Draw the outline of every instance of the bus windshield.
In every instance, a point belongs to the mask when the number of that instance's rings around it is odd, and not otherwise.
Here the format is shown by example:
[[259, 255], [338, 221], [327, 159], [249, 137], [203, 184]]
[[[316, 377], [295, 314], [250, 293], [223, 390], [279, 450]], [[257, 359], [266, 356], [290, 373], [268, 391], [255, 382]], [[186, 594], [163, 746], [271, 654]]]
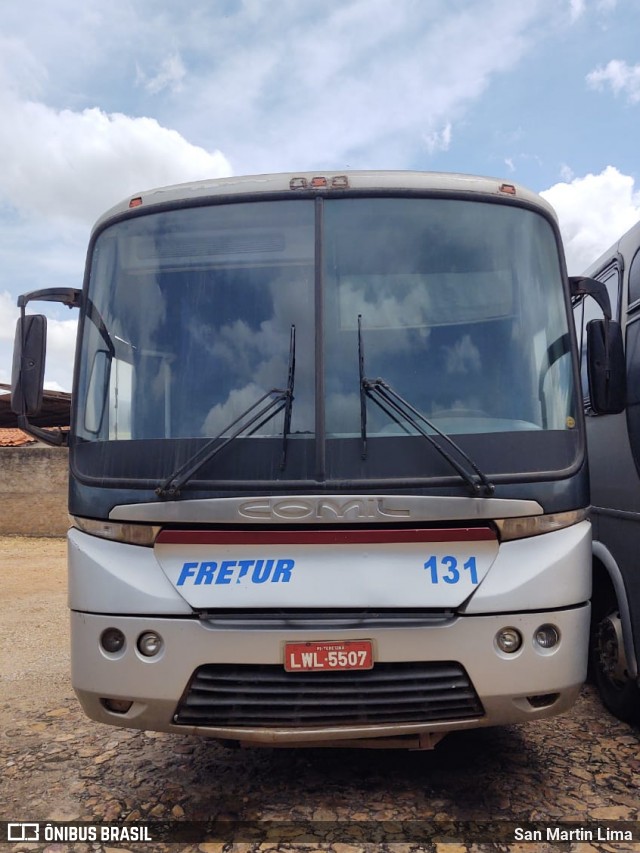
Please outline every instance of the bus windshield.
[[[110, 224], [95, 239], [82, 332], [73, 435], [79, 476], [93, 474], [100, 456], [103, 476], [162, 480], [213, 437], [223, 437], [239, 416], [270, 390], [287, 388], [292, 327], [296, 336], [294, 397], [291, 407], [238, 435], [197, 474], [198, 482], [417, 478], [426, 482], [453, 472], [409, 424], [396, 422], [377, 406], [367, 406], [367, 455], [362, 455], [358, 317], [369, 379], [380, 377], [443, 433], [452, 436], [488, 473], [509, 474], [567, 469], [577, 458], [576, 402], [567, 312], [558, 247], [552, 226], [541, 214], [523, 207], [460, 198], [366, 197], [248, 201], [151, 212]], [[289, 433], [286, 466], [282, 467], [282, 431]]]

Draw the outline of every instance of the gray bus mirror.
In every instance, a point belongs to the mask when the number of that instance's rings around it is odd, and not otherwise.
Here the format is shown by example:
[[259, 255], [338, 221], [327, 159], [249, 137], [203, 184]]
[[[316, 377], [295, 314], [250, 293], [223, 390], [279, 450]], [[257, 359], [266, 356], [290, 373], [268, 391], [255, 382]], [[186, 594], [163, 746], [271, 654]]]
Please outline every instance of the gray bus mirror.
[[591, 409], [596, 414], [615, 414], [623, 411], [626, 403], [626, 368], [621, 329], [620, 324], [614, 321], [602, 320], [593, 320], [587, 324], [587, 368]]
[[46, 337], [47, 321], [44, 315], [23, 315], [17, 320], [13, 357], [11, 406], [14, 414], [28, 416], [38, 414], [42, 405], [46, 348]]

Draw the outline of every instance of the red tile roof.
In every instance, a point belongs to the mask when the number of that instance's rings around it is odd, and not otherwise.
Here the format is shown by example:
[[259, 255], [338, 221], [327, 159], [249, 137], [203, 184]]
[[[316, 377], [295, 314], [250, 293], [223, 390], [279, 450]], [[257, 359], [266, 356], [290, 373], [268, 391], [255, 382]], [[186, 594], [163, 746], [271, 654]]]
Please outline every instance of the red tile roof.
[[[64, 427], [70, 425], [70, 401], [71, 397], [70, 393], [45, 390], [43, 396], [43, 404], [39, 414], [30, 417], [30, 421], [33, 425], [43, 427]], [[9, 393], [1, 393], [10, 390], [10, 385], [0, 382], [0, 427], [17, 428], [17, 415], [11, 411], [11, 398]]]
[[36, 439], [28, 435], [19, 429], [4, 428], [6, 429], [0, 429], [0, 447], [16, 447], [26, 445], [31, 443], [35, 443]]

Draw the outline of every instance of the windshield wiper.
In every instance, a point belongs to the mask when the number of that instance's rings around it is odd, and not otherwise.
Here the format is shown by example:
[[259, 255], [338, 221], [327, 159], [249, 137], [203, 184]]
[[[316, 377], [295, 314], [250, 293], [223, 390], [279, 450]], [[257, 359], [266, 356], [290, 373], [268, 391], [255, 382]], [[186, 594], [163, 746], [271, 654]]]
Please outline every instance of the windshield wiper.
[[[370, 379], [365, 376], [364, 353], [362, 334], [362, 316], [358, 314], [358, 345], [360, 392], [362, 459], [367, 459], [367, 415], [366, 398], [370, 399], [408, 434], [407, 424], [428, 442], [458, 473], [469, 485], [476, 494], [490, 495], [496, 490], [494, 485], [466, 453], [451, 437], [444, 433], [381, 378]], [[438, 443], [432, 435], [426, 431], [422, 424], [441, 437], [466, 465], [461, 464], [456, 457]]]
[[[246, 433], [246, 437], [251, 436], [284, 409], [285, 413], [282, 438], [282, 454], [280, 468], [284, 468], [286, 463], [287, 439], [290, 428], [295, 372], [295, 326], [291, 325], [287, 389], [270, 389], [209, 441], [166, 479], [155, 491], [159, 497], [173, 499], [179, 497], [181, 488], [191, 479], [196, 472], [209, 462], [241, 434]], [[232, 431], [221, 444], [217, 442], [232, 429]]]
[[290, 343], [287, 387], [285, 393], [285, 402], [284, 406], [285, 410], [282, 439], [282, 454], [280, 468], [282, 471], [286, 465], [287, 443], [287, 439], [290, 432], [291, 418], [295, 377], [295, 325], [292, 324], [290, 334]]

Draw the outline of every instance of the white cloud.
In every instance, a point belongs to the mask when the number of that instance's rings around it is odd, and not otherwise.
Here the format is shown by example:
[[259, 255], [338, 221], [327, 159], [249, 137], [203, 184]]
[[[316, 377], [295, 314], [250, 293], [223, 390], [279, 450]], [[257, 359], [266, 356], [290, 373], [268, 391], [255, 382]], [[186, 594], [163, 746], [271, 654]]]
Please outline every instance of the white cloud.
[[588, 74], [586, 79], [589, 86], [597, 90], [604, 90], [608, 84], [616, 97], [623, 93], [632, 104], [640, 101], [640, 64], [630, 66], [625, 61], [613, 59], [605, 67], [600, 66]]
[[[417, 157], [446, 150], [467, 107], [486, 90], [494, 76], [506, 72], [521, 60], [535, 39], [533, 26], [548, 17], [549, 2], [542, 0], [526, 4], [492, 0], [477, 4], [390, 2], [386, 0], [353, 0], [349, 2], [251, 4], [212, 32], [210, 46], [216, 58], [215, 73], [199, 74], [195, 65], [190, 75], [181, 119], [203, 137], [216, 119], [221, 149], [233, 152], [234, 163], [240, 171], [264, 171], [341, 166], [402, 168]], [[491, 32], [490, 40], [478, 37], [481, 32]], [[246, 28], [250, 9], [253, 28]]]
[[640, 219], [640, 194], [635, 188], [634, 179], [630, 176], [622, 174], [612, 166], [608, 166], [598, 175], [591, 174], [558, 184], [541, 193], [554, 207], [558, 215], [570, 274], [579, 274]]
[[[584, 17], [588, 6], [586, 0], [569, 0], [569, 17], [572, 24]], [[601, 14], [607, 14], [613, 11], [617, 4], [617, 0], [591, 0], [590, 5], [597, 12]]]
[[570, 0], [570, 18], [573, 23], [578, 19], [584, 14], [586, 6], [585, 0]]
[[173, 93], [177, 93], [183, 90], [183, 81], [186, 75], [186, 70], [180, 56], [175, 54], [164, 59], [158, 72], [153, 77], [148, 77], [138, 65], [137, 71], [137, 80], [146, 90], [152, 94], [157, 94], [167, 89]]
[[77, 316], [76, 318], [62, 321], [49, 318], [47, 324], [47, 356], [45, 380], [45, 387], [54, 390], [70, 390], [70, 380], [74, 360], [77, 329]]
[[560, 176], [564, 182], [568, 183], [572, 181], [575, 176], [573, 171], [570, 166], [566, 164], [562, 164], [560, 170]]
[[188, 142], [177, 132], [161, 126], [155, 119], [130, 117], [122, 114], [108, 114], [97, 108], [75, 112], [68, 110], [57, 111], [41, 103], [10, 99], [0, 106], [3, 110], [3, 121], [0, 125], [0, 193], [9, 204], [23, 212], [90, 221], [105, 209], [131, 193], [158, 185], [226, 175], [231, 171], [227, 160], [219, 151], [209, 152]]
[[441, 131], [434, 131], [425, 135], [425, 145], [428, 153], [431, 154], [441, 151], [446, 151], [450, 148], [452, 133], [452, 126], [449, 121]]
[[[99, 214], [130, 194], [155, 186], [230, 175], [230, 164], [220, 150], [207, 150], [188, 141], [182, 134], [152, 118], [128, 115], [93, 107], [81, 109], [55, 108], [44, 101], [48, 85], [48, 72], [41, 58], [36, 58], [26, 40], [0, 36], [0, 163], [0, 377], [0, 381], [9, 381], [14, 322], [17, 312], [14, 294], [52, 286], [81, 287], [83, 265], [90, 226]], [[49, 354], [47, 362], [47, 381], [69, 389], [76, 320], [60, 320], [56, 306], [49, 305], [33, 307], [49, 316]], [[179, 56], [171, 54], [148, 84], [154, 90], [178, 85], [184, 73]], [[79, 46], [87, 43], [76, 34]]]
[[19, 315], [19, 310], [16, 305], [16, 300], [7, 290], [0, 293], [0, 341], [13, 341], [16, 321]]

